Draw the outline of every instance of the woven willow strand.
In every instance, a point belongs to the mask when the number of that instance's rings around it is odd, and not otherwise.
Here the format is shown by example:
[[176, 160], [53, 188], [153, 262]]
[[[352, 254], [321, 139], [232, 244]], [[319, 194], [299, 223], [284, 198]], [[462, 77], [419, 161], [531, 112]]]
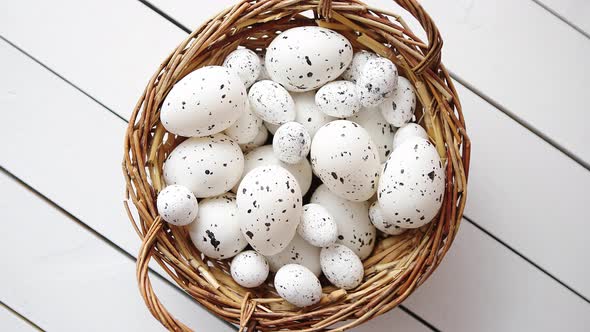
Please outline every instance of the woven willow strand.
[[[427, 40], [419, 40], [400, 15], [372, 7], [356, 0], [271, 0], [243, 1], [217, 14], [194, 31], [167, 57], [152, 77], [134, 109], [125, 135], [123, 169], [126, 185], [125, 209], [142, 242], [137, 261], [137, 278], [140, 291], [150, 312], [170, 331], [191, 331], [161, 304], [153, 290], [149, 277], [149, 262], [154, 259], [184, 291], [220, 318], [240, 326], [240, 330], [257, 331], [324, 331], [339, 322], [347, 321], [334, 330], [341, 331], [354, 327], [394, 308], [430, 276], [451, 246], [461, 220], [465, 204], [470, 155], [470, 145], [457, 92], [446, 69], [441, 63], [442, 40], [438, 30], [429, 16], [415, 0], [395, 0], [398, 4], [417, 20], [425, 31]], [[307, 25], [318, 25], [339, 31], [350, 40], [354, 48], [370, 50], [392, 60], [416, 88], [419, 103], [416, 114], [446, 165], [446, 188], [441, 211], [432, 223], [399, 236], [379, 240], [372, 255], [364, 261], [365, 275], [363, 283], [355, 289], [347, 291], [331, 286], [324, 287], [321, 302], [309, 308], [299, 309], [282, 300], [270, 284], [253, 289], [245, 289], [230, 279], [228, 262], [209, 260], [193, 246], [185, 227], [175, 227], [162, 222], [155, 206], [156, 194], [163, 188], [162, 167], [167, 155], [184, 139], [167, 133], [159, 121], [159, 111], [161, 103], [174, 84], [192, 71], [202, 66], [220, 64], [226, 56], [239, 45], [262, 52], [278, 33], [289, 28]], [[135, 207], [135, 216], [128, 205], [130, 200]], [[305, 14], [312, 11], [313, 18]]]

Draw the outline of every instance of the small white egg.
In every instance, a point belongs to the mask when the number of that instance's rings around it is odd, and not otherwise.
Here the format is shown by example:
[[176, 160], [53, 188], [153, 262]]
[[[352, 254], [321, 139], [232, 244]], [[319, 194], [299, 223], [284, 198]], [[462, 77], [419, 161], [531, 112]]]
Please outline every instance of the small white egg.
[[253, 141], [260, 132], [260, 128], [263, 124], [263, 122], [258, 116], [254, 114], [248, 102], [246, 109], [241, 115], [230, 127], [226, 129], [224, 133], [228, 136], [233, 139], [239, 144], [246, 144]]
[[378, 109], [374, 108], [364, 108], [361, 112], [347, 119], [358, 124], [368, 132], [379, 151], [379, 158], [381, 163], [385, 162], [393, 150], [393, 146], [392, 144], [396, 128], [387, 123]]
[[393, 148], [394, 150], [404, 142], [408, 139], [415, 137], [420, 137], [424, 139], [428, 139], [428, 135], [424, 128], [418, 124], [414, 123], [409, 123], [397, 129], [397, 130], [393, 138]]
[[266, 256], [277, 254], [285, 248], [290, 243], [294, 236], [302, 214], [302, 196], [298, 183], [290, 172], [280, 166], [272, 165], [258, 167], [247, 173], [238, 188], [237, 197], [237, 204], [240, 223], [240, 227], [248, 242], [255, 250]]
[[317, 303], [320, 301], [322, 294], [322, 287], [317, 277], [308, 269], [300, 265], [294, 264], [289, 264], [282, 267], [276, 274], [274, 280], [275, 289], [279, 295], [288, 302], [298, 307], [306, 307]]
[[250, 87], [260, 75], [261, 69], [261, 64], [259, 56], [250, 49], [242, 48], [233, 51], [226, 57], [223, 63], [223, 66], [234, 70], [239, 76], [246, 88]]
[[413, 117], [416, 106], [416, 96], [411, 82], [404, 77], [398, 77], [398, 83], [392, 94], [383, 101], [379, 106], [380, 111], [387, 122], [396, 127], [400, 127], [409, 122]]
[[361, 106], [355, 83], [341, 80], [328, 83], [318, 90], [315, 96], [315, 101], [319, 109], [327, 115], [334, 117], [343, 118], [351, 116], [357, 113], [361, 110]]
[[334, 218], [326, 208], [318, 204], [311, 203], [303, 206], [303, 212], [301, 221], [298, 226], [297, 231], [302, 238], [310, 244], [317, 247], [324, 247], [336, 242], [338, 238], [338, 227]]
[[186, 186], [197, 198], [211, 197], [219, 195], [228, 191], [238, 182], [241, 177], [244, 166], [244, 156], [237, 143], [224, 134], [219, 133], [212, 136], [190, 138], [181, 143], [170, 153], [163, 166], [164, 178], [167, 185], [176, 184]]
[[364, 268], [360, 259], [352, 250], [345, 246], [340, 244], [335, 244], [321, 249], [320, 262], [322, 271], [326, 277], [334, 286], [348, 290], [352, 289], [361, 284], [364, 274]]
[[278, 83], [269, 80], [257, 81], [252, 85], [248, 93], [248, 98], [255, 114], [265, 121], [270, 123], [279, 125], [291, 121], [295, 120], [295, 108], [293, 100], [288, 91]]
[[243, 250], [248, 244], [241, 231], [238, 216], [235, 193], [227, 193], [217, 197], [201, 200], [200, 207], [196, 221], [189, 226], [189, 234], [192, 241], [196, 248], [206, 256], [215, 259], [226, 259], [234, 256]]
[[268, 131], [264, 125], [263, 125], [258, 128], [258, 132], [254, 139], [247, 143], [239, 145], [242, 150], [244, 154], [246, 154], [251, 151], [258, 147], [263, 146], [266, 142], [268, 138]]
[[[245, 155], [245, 159], [244, 170], [242, 178], [250, 171], [259, 166], [268, 165], [277, 165], [283, 167], [293, 175], [297, 181], [302, 192], [302, 195], [305, 195], [311, 186], [312, 178], [312, 170], [309, 162], [306, 158], [296, 164], [288, 164], [279, 160], [274, 153], [272, 145], [266, 145], [254, 149]], [[231, 190], [237, 193], [237, 185]]]
[[273, 81], [280, 83], [289, 91], [302, 92], [316, 89], [328, 82], [335, 79], [344, 72], [352, 60], [353, 51], [350, 42], [342, 35], [332, 30], [316, 26], [303, 26], [286, 30], [276, 37], [267, 48], [266, 59], [266, 68]]
[[305, 241], [302, 237], [296, 234], [288, 246], [279, 253], [271, 256], [266, 256], [267, 260], [269, 263], [271, 272], [276, 272], [283, 266], [289, 264], [298, 264], [307, 268], [317, 276], [321, 275], [321, 270], [319, 257], [320, 253], [320, 248], [313, 246]]
[[315, 102], [315, 91], [307, 91], [309, 92], [295, 93], [291, 93], [295, 104], [296, 114], [295, 121], [301, 124], [305, 127], [312, 139], [319, 128], [327, 123], [337, 119], [321, 112]]
[[376, 58], [379, 56], [374, 53], [362, 50], [354, 53], [352, 61], [350, 65], [347, 69], [342, 75], [342, 79], [356, 83], [361, 73], [364, 66], [369, 59]]
[[384, 217], [380, 206], [378, 201], [374, 201], [371, 205], [369, 209], [369, 217], [373, 225], [379, 230], [389, 235], [399, 235], [405, 232], [406, 230], [405, 228], [401, 228], [400, 226], [389, 220]]
[[308, 156], [311, 145], [311, 138], [304, 126], [296, 122], [287, 122], [279, 127], [275, 133], [273, 139], [273, 150], [278, 159], [289, 164], [295, 164], [300, 162]]
[[245, 110], [247, 99], [246, 89], [238, 75], [233, 71], [221, 66], [206, 66], [193, 71], [176, 83], [162, 102], [160, 117], [162, 124], [167, 131], [174, 134], [187, 137], [199, 137], [219, 133], [233, 124]]
[[157, 209], [163, 220], [171, 224], [178, 226], [183, 226], [191, 223], [197, 215], [199, 208], [197, 200], [193, 193], [186, 187], [178, 185], [170, 185], [165, 188], [158, 194], [157, 201]]
[[269, 266], [264, 256], [252, 250], [248, 250], [240, 253], [234, 257], [231, 263], [230, 269], [233, 280], [237, 282], [240, 285], [247, 288], [251, 288], [259, 286], [265, 282], [269, 274]]
[[397, 85], [398, 77], [397, 67], [388, 59], [379, 57], [375, 58], [369, 59], [363, 67], [362, 72], [356, 83], [359, 94], [360, 103], [365, 107], [374, 107], [380, 104], [393, 92]]
[[351, 249], [362, 259], [367, 258], [373, 250], [377, 231], [370, 221], [368, 213], [369, 207], [369, 202], [352, 202], [337, 196], [328, 189], [326, 185], [321, 184], [314, 192], [309, 202], [319, 204], [326, 208], [334, 218], [338, 227], [338, 240], [335, 242], [345, 245]]
[[345, 120], [336, 120], [325, 125], [319, 129], [312, 142], [311, 151], [311, 160], [313, 171], [329, 189], [339, 196], [352, 201], [366, 201], [375, 193], [380, 170], [381, 169], [378, 149], [365, 129], [353, 122]]
[[445, 187], [445, 173], [440, 157], [434, 145], [428, 140], [419, 137], [415, 137], [407, 140], [399, 146], [396, 149], [385, 165], [383, 173], [379, 182], [378, 193], [378, 201], [382, 212], [383, 218], [404, 228], [417, 228], [431, 221], [437, 214], [442, 204]]

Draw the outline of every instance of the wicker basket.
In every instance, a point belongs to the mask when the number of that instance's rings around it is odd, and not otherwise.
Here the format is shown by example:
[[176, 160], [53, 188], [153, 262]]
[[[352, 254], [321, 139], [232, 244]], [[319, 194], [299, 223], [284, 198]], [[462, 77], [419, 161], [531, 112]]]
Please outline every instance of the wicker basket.
[[[249, 1], [243, 0], [209, 20], [186, 38], [163, 63], [151, 79], [133, 112], [125, 138], [125, 153], [123, 165], [128, 197], [137, 209], [138, 221], [134, 217], [126, 203], [127, 212], [142, 242], [137, 262], [137, 277], [141, 293], [151, 313], [169, 330], [191, 331], [162, 306], [152, 288], [148, 272], [148, 262], [153, 259], [189, 294], [209, 310], [228, 322], [239, 324], [241, 330], [258, 331], [294, 330], [315, 331], [327, 330], [339, 321], [337, 330], [344, 330], [358, 325], [390, 310], [399, 304], [433, 272], [448, 250], [456, 234], [464, 210], [470, 151], [470, 144], [456, 91], [448, 73], [440, 61], [442, 42], [439, 32], [429, 16], [415, 0], [395, 0], [399, 5], [416, 18], [425, 31], [428, 41], [419, 40], [399, 15], [375, 8], [355, 0], [269, 0]], [[159, 105], [175, 83], [195, 69], [207, 65], [220, 64], [228, 53], [240, 45], [253, 49], [264, 49], [278, 32], [301, 25], [318, 25], [337, 30], [348, 38], [356, 49], [369, 49], [392, 60], [398, 67], [399, 71], [415, 85], [419, 102], [416, 114], [446, 164], [446, 188], [443, 205], [439, 214], [430, 224], [400, 236], [379, 240], [372, 255], [364, 261], [365, 280], [357, 289], [346, 291], [329, 286], [323, 288], [324, 295], [319, 304], [303, 309], [295, 308], [281, 299], [269, 284], [249, 291], [237, 285], [228, 274], [229, 262], [210, 260], [202, 256], [192, 244], [186, 229], [165, 224], [158, 215], [155, 202], [158, 193], [163, 187], [162, 168], [165, 158], [182, 139], [166, 132], [159, 120]], [[313, 11], [313, 18], [303, 13]]]

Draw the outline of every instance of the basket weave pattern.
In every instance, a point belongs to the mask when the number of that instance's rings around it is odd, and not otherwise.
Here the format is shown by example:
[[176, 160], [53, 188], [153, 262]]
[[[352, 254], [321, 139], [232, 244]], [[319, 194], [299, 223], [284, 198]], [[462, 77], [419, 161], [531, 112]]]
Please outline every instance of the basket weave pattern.
[[[414, 0], [395, 0], [398, 4], [416, 18], [426, 33], [426, 41], [420, 40], [399, 15], [372, 7], [356, 0], [261, 0], [253, 2], [244, 0], [221, 12], [193, 32], [168, 56], [152, 77], [132, 114], [125, 136], [123, 169], [127, 188], [126, 210], [142, 243], [137, 262], [137, 278], [141, 294], [153, 316], [169, 330], [191, 331], [161, 304], [151, 285], [148, 264], [153, 258], [183, 290], [212, 312], [227, 321], [239, 325], [241, 330], [256, 331], [296, 330], [311, 331], [325, 330], [342, 321], [337, 330], [344, 330], [358, 325], [390, 310], [399, 304], [433, 272], [451, 246], [463, 214], [470, 157], [470, 145], [457, 93], [448, 73], [441, 63], [442, 40], [438, 30], [424, 9]], [[190, 72], [202, 66], [221, 64], [226, 55], [241, 45], [254, 50], [263, 50], [278, 33], [294, 26], [317, 25], [336, 30], [349, 39], [355, 50], [366, 49], [393, 60], [400, 72], [414, 84], [418, 95], [417, 119], [426, 130], [446, 165], [446, 189], [441, 211], [433, 222], [403, 235], [379, 240], [372, 255], [364, 261], [365, 275], [363, 283], [355, 289], [346, 291], [329, 286], [323, 288], [324, 295], [320, 303], [305, 309], [295, 308], [281, 299], [270, 284], [251, 290], [241, 287], [230, 278], [228, 262], [206, 259], [192, 244], [185, 228], [172, 226], [162, 221], [156, 209], [156, 194], [163, 188], [162, 167], [167, 155], [184, 139], [166, 132], [159, 120], [160, 105], [174, 84]], [[130, 199], [138, 212], [135, 217], [127, 203]], [[313, 17], [301, 14], [312, 11]]]

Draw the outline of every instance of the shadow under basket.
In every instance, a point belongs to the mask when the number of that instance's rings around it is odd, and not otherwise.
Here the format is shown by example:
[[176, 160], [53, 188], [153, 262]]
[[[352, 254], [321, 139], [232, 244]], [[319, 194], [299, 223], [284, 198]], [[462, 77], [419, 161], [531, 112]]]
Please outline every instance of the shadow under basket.
[[[261, 0], [257, 1], [242, 1], [216, 15], [188, 36], [157, 69], [133, 111], [126, 133], [123, 167], [127, 190], [126, 208], [133, 225], [142, 241], [137, 263], [137, 278], [141, 294], [153, 316], [169, 330], [191, 331], [160, 303], [150, 281], [148, 263], [154, 259], [184, 291], [209, 310], [226, 321], [239, 325], [241, 330], [256, 331], [321, 331], [330, 329], [343, 330], [351, 328], [387, 312], [399, 304], [432, 274], [452, 244], [463, 214], [470, 157], [470, 143], [465, 130], [465, 124], [456, 90], [448, 73], [440, 61], [442, 41], [438, 30], [429, 16], [415, 0], [397, 0], [398, 5], [415, 18], [423, 29], [427, 40], [420, 40], [399, 15], [352, 0], [331, 1], [323, 0]], [[162, 167], [167, 155], [184, 139], [166, 132], [159, 119], [161, 103], [174, 84], [190, 72], [203, 66], [221, 64], [226, 56], [240, 45], [258, 51], [263, 51], [278, 33], [293, 27], [317, 25], [338, 31], [350, 40], [355, 50], [370, 50], [393, 61], [401, 74], [413, 83], [419, 99], [415, 117], [425, 129], [445, 164], [446, 184], [442, 208], [433, 221], [419, 229], [409, 231], [400, 236], [378, 239], [373, 252], [364, 262], [365, 272], [363, 283], [355, 289], [346, 291], [332, 286], [324, 286], [322, 301], [311, 307], [295, 308], [280, 298], [270, 283], [254, 289], [245, 289], [231, 279], [228, 262], [208, 259], [195, 248], [185, 228], [172, 226], [162, 221], [156, 209], [156, 194], [163, 188]], [[132, 213], [127, 203], [131, 199], [137, 212]]]

